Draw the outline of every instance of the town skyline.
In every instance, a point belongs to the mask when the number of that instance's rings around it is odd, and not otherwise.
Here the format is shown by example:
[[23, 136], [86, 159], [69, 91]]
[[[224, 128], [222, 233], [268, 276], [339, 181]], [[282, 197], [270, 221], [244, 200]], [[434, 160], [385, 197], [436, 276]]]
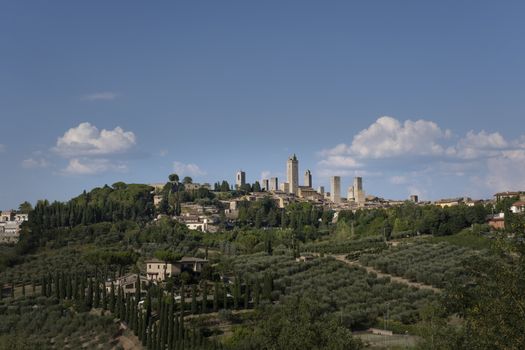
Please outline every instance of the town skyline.
[[403, 199], [414, 193], [427, 200], [458, 196], [486, 198], [498, 191], [525, 189], [525, 144], [523, 88], [524, 24], [520, 17], [525, 5], [517, 0], [502, 5], [479, 1], [475, 6], [445, 2], [424, 6], [415, 0], [400, 6], [393, 4], [337, 4], [291, 3], [269, 2], [248, 8], [240, 2], [202, 6], [181, 3], [123, 8], [94, 1], [77, 7], [70, 4], [33, 4], [15, 3], [2, 5], [0, 29], [10, 35], [4, 46], [0, 93], [2, 136], [0, 140], [1, 183], [0, 208], [13, 208], [25, 200], [66, 200], [85, 190], [120, 181], [140, 183], [162, 182], [170, 172], [188, 175], [200, 182], [232, 181], [236, 170], [244, 168], [249, 182], [287, 174], [281, 160], [296, 152], [304, 168], [312, 171], [315, 186], [329, 187], [332, 174], [342, 176], [341, 188], [346, 190], [355, 175], [365, 177], [367, 192], [387, 198]]

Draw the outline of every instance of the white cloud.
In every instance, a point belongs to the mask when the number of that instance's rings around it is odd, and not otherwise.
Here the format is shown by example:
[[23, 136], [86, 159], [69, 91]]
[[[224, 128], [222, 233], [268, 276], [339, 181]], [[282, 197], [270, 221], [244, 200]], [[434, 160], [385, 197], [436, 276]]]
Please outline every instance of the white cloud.
[[430, 121], [420, 120], [415, 121], [407, 120], [403, 123], [392, 117], [385, 116], [380, 118], [369, 127], [354, 136], [350, 149], [350, 153], [360, 158], [382, 158], [395, 156], [418, 155], [440, 155], [444, 153], [444, 147], [439, 144], [439, 140], [449, 137], [450, 133], [441, 129], [436, 123]]
[[494, 191], [519, 190], [525, 189], [525, 150], [515, 150], [503, 152], [500, 156], [491, 158], [487, 160], [487, 174], [484, 179], [485, 184]]
[[0, 144], [0, 153], [5, 152], [6, 148], [6, 146], [2, 144]]
[[190, 163], [186, 164], [178, 161], [174, 161], [173, 164], [173, 171], [177, 173], [181, 176], [202, 176], [206, 174], [206, 172], [202, 170], [201, 170], [199, 166], [193, 163]]
[[472, 130], [467, 133], [465, 137], [459, 140], [456, 147], [448, 151], [448, 155], [456, 156], [462, 159], [475, 159], [493, 155], [497, 155], [499, 150], [509, 147], [509, 142], [505, 140], [503, 136], [498, 132], [490, 133], [483, 131], [476, 133]]
[[104, 100], [113, 100], [117, 98], [118, 94], [114, 92], [111, 92], [108, 91], [104, 92], [99, 92], [85, 95], [80, 98], [83, 100], [89, 101]]
[[63, 136], [58, 138], [55, 149], [54, 150], [63, 156], [68, 157], [105, 155], [124, 152], [135, 145], [136, 141], [134, 133], [130, 131], [124, 131], [120, 126], [112, 130], [103, 129], [99, 131], [97, 127], [92, 125], [88, 121], [80, 124], [76, 127], [72, 128], [65, 132]]
[[319, 162], [319, 165], [324, 167], [333, 168], [357, 168], [361, 166], [361, 164], [355, 160], [355, 159], [349, 156], [337, 155], [330, 155], [324, 159]]
[[124, 164], [117, 164], [107, 159], [105, 159], [74, 158], [69, 160], [68, 166], [62, 171], [64, 174], [75, 175], [93, 175], [103, 173], [109, 171], [118, 171], [122, 172], [127, 170], [127, 166]]
[[29, 158], [22, 161], [22, 166], [25, 168], [31, 169], [36, 168], [45, 168], [49, 166], [49, 163], [45, 158], [39, 157], [35, 158]]
[[400, 175], [395, 175], [397, 176], [393, 176], [389, 179], [392, 184], [399, 185], [406, 184], [408, 180], [406, 176]]

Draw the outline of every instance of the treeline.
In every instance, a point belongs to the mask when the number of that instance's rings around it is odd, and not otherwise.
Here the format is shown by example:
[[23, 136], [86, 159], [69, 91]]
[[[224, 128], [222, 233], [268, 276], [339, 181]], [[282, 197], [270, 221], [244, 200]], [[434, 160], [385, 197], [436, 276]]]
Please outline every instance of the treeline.
[[153, 188], [147, 185], [133, 184], [126, 184], [119, 182], [109, 187], [107, 185], [101, 188], [96, 188], [89, 192], [84, 191], [81, 195], [65, 203], [61, 202], [56, 202], [50, 203], [46, 200], [42, 200], [38, 202], [33, 210], [29, 214], [29, 220], [31, 224], [44, 229], [64, 227], [73, 227], [79, 225], [87, 225], [102, 222], [114, 222], [126, 220], [141, 221], [148, 221], [152, 219], [154, 212], [152, 192]]
[[487, 216], [493, 209], [480, 204], [472, 206], [461, 205], [443, 208], [433, 205], [421, 206], [410, 203], [406, 203], [393, 208], [383, 209], [348, 211], [340, 211], [338, 218], [338, 225], [344, 225], [356, 235], [380, 234], [388, 238], [393, 234], [400, 233], [413, 234], [418, 233], [422, 234], [443, 235], [448, 235], [457, 233], [473, 224], [484, 224]]
[[283, 209], [278, 207], [275, 201], [271, 197], [266, 197], [261, 200], [252, 202], [246, 201], [240, 202], [238, 206], [239, 215], [237, 221], [240, 226], [251, 226], [256, 228], [267, 227], [276, 227], [289, 228], [297, 230], [302, 230], [306, 226], [310, 226], [316, 228], [325, 227], [331, 222], [333, 215], [332, 211], [324, 208], [320, 208], [309, 203], [292, 203]]

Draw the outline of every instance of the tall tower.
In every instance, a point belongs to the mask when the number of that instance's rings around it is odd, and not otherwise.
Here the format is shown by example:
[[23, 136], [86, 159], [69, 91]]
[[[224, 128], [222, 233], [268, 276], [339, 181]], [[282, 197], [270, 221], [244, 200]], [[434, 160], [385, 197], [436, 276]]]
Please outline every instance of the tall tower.
[[236, 189], [240, 189], [241, 188], [246, 184], [246, 175], [244, 171], [240, 170], [239, 170], [236, 175]]
[[271, 191], [277, 191], [279, 190], [278, 179], [277, 177], [272, 177], [270, 178], [269, 189]]
[[331, 179], [331, 194], [330, 192], [332, 202], [336, 203], [340, 203], [341, 202], [340, 191], [340, 181], [341, 181], [339, 176], [332, 176]]
[[365, 204], [365, 194], [363, 190], [363, 186], [362, 177], [354, 177], [353, 188], [354, 201], [360, 206], [364, 206]]
[[287, 162], [287, 181], [289, 185], [289, 193], [292, 193], [297, 195], [298, 191], [298, 160], [295, 154], [289, 158]]
[[304, 186], [311, 188], [312, 188], [312, 175], [310, 170], [306, 170], [304, 177]]

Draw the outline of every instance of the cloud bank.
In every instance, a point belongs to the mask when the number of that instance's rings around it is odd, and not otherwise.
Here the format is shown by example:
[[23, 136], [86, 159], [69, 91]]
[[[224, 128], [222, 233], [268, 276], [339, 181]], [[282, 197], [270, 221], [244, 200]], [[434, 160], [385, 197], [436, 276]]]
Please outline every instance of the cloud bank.
[[477, 131], [471, 130], [461, 137], [454, 136], [453, 132], [440, 126], [435, 122], [427, 120], [407, 120], [403, 121], [387, 116], [379, 118], [368, 127], [353, 135], [350, 143], [342, 143], [330, 148], [319, 151], [318, 171], [322, 176], [333, 175], [348, 175], [359, 172], [384, 173], [385, 180], [397, 186], [405, 186], [408, 192], [425, 192], [421, 189], [429, 184], [424, 178], [429, 178], [435, 182], [444, 176], [454, 176], [466, 179], [470, 190], [482, 192], [521, 189], [525, 188], [525, 135], [515, 140], [508, 140], [498, 132]]

